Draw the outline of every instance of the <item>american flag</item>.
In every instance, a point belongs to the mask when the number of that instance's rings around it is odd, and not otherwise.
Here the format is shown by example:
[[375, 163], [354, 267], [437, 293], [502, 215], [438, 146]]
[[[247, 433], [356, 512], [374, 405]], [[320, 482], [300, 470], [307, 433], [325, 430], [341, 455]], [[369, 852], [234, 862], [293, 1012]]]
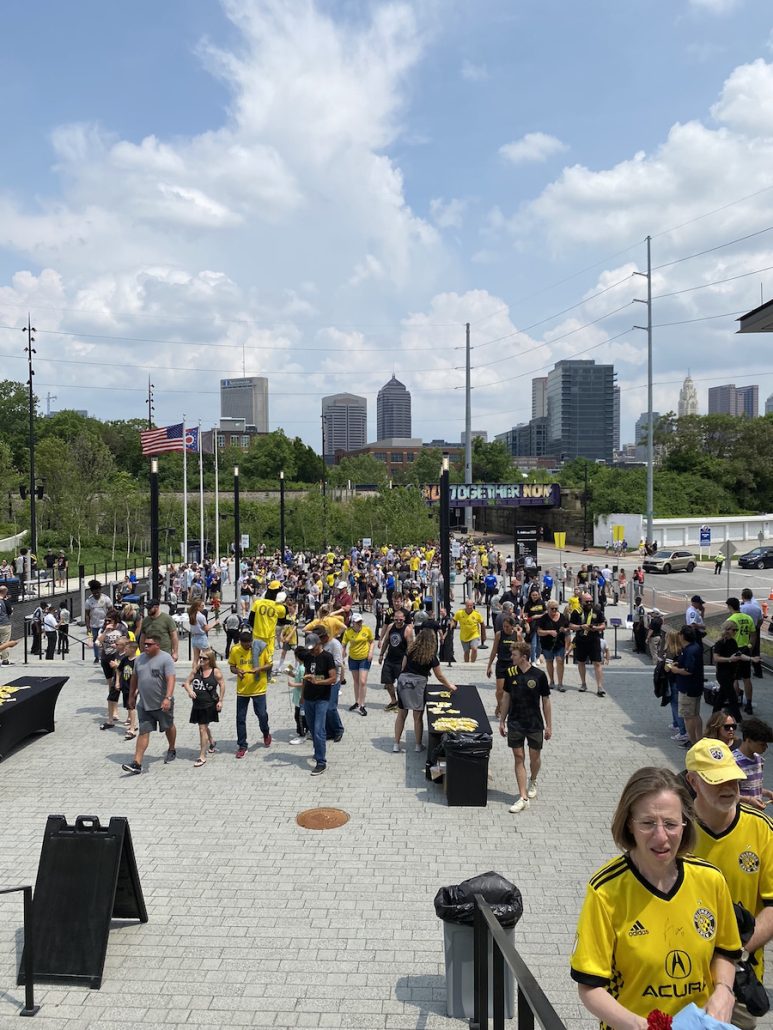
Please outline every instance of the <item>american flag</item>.
[[[174, 425], [140, 432], [143, 456], [151, 456], [168, 452], [183, 451], [183, 423]], [[187, 427], [185, 433], [185, 449], [190, 452], [197, 452], [199, 444], [197, 427]]]

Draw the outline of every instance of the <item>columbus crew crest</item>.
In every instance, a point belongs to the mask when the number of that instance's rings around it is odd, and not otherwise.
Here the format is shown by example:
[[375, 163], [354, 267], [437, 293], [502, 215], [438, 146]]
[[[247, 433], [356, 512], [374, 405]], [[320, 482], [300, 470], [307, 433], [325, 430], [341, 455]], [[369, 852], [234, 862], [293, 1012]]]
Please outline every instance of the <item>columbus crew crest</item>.
[[750, 849], [741, 853], [738, 860], [740, 868], [747, 873], [754, 873], [758, 871], [760, 866], [759, 856]]
[[715, 936], [716, 928], [716, 920], [714, 915], [708, 908], [700, 908], [696, 910], [693, 919], [695, 928], [701, 937], [707, 940], [711, 939]]

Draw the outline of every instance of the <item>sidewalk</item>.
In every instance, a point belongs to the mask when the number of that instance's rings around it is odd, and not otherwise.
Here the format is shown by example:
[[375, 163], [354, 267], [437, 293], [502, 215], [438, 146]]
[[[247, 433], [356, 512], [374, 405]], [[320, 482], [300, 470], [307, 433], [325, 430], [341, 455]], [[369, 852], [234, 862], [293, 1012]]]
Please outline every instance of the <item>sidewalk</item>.
[[[391, 754], [393, 724], [373, 668], [367, 718], [349, 712], [351, 682], [340, 693], [345, 735], [341, 744], [329, 744], [327, 773], [311, 779], [310, 745], [288, 746], [294, 734], [290, 701], [283, 682], [270, 686], [269, 709], [274, 743], [264, 749], [253, 714], [247, 717], [252, 746], [245, 760], [235, 761], [234, 691], [230, 672], [222, 723], [215, 731], [220, 750], [200, 770], [192, 767], [198, 753], [196, 728], [187, 724], [191, 704], [177, 687], [178, 759], [163, 766], [164, 737], [152, 738], [142, 777], [125, 776], [119, 767], [132, 753], [119, 730], [100, 732], [106, 690], [101, 672], [89, 662], [43, 663], [43, 670], [70, 675], [57, 706], [57, 732], [28, 742], [2, 763], [3, 833], [0, 849], [0, 883], [33, 883], [47, 814], [128, 816], [150, 923], [117, 925], [111, 933], [102, 990], [40, 985], [38, 1022], [51, 1030], [124, 1030], [129, 1027], [352, 1027], [361, 1030], [430, 1030], [467, 1025], [446, 1017], [442, 928], [432, 909], [436, 889], [492, 868], [516, 883], [523, 893], [525, 913], [515, 932], [515, 943], [570, 1030], [598, 1025], [580, 1006], [567, 967], [587, 877], [615, 851], [608, 831], [612, 812], [626, 777], [645, 763], [680, 768], [685, 753], [670, 741], [669, 714], [652, 696], [651, 666], [630, 653], [623, 633], [620, 660], [607, 667], [607, 698], [577, 693], [577, 669], [569, 667], [566, 694], [553, 693], [555, 738], [546, 745], [538, 798], [518, 817], [507, 813], [515, 792], [511, 754], [496, 734], [487, 808], [447, 808], [441, 788], [424, 780], [424, 754], [415, 754], [410, 729], [404, 755]], [[15, 986], [15, 966], [21, 923], [19, 902], [0, 898], [0, 1027], [15, 1026], [24, 990]], [[341, 830], [303, 831], [294, 820], [299, 811], [318, 805], [342, 807], [352, 818]], [[453, 682], [477, 682], [488, 711], [493, 712], [494, 684], [485, 678], [486, 650], [474, 666], [455, 665], [447, 674]], [[755, 681], [761, 718], [773, 718], [767, 684]], [[18, 664], [6, 680], [27, 671]], [[190, 667], [179, 662], [180, 679]]]

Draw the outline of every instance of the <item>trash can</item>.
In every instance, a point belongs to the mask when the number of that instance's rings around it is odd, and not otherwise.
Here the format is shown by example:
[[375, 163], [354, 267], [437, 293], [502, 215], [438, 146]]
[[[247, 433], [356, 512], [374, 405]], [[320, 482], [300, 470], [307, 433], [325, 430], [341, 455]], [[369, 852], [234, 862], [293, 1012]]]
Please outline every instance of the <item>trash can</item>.
[[[447, 1015], [454, 1018], [472, 1018], [474, 1014], [474, 895], [479, 892], [490, 905], [510, 941], [514, 939], [514, 928], [523, 913], [522, 897], [517, 887], [498, 874], [491, 871], [467, 880], [458, 885], [441, 888], [435, 896], [434, 902], [436, 914], [443, 920], [447, 1003]], [[514, 977], [505, 963], [505, 1018], [513, 1018], [515, 1013], [514, 998]], [[489, 938], [489, 1016], [493, 1016], [493, 978], [491, 958], [493, 947]]]
[[483, 807], [487, 806], [488, 772], [488, 763], [492, 745], [492, 737], [490, 733], [480, 732], [452, 732], [443, 735], [442, 742], [446, 757], [446, 769], [445, 786], [448, 806]]

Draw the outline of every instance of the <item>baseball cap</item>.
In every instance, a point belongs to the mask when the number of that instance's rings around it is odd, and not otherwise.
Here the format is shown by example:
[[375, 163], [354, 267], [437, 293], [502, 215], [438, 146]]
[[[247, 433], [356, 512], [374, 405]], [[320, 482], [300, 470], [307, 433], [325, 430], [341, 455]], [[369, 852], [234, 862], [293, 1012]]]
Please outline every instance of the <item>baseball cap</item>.
[[351, 621], [354, 622], [362, 622], [363, 620], [362, 614], [358, 613], [353, 613], [351, 617]]
[[428, 620], [429, 616], [426, 612], [420, 610], [415, 613], [413, 620], [415, 626], [419, 626], [424, 624]]
[[336, 586], [338, 590], [346, 589], [347, 585], [346, 581], [342, 580], [338, 582]]
[[690, 600], [691, 600], [691, 603], [705, 604], [705, 603], [702, 598], [698, 595], [693, 595]]
[[305, 643], [307, 647], [313, 647], [321, 643], [320, 636], [315, 633], [308, 633], [305, 638]]
[[279, 590], [281, 586], [281, 584], [278, 580], [274, 579], [268, 585], [268, 589]]
[[743, 780], [747, 778], [745, 773], [740, 769], [727, 745], [718, 740], [710, 738], [704, 738], [694, 745], [687, 753], [685, 761], [687, 770], [698, 774], [705, 782], [713, 785], [735, 780]]
[[160, 605], [160, 601], [156, 598], [151, 598], [147, 603], [148, 610], [149, 609]]
[[279, 591], [276, 596], [275, 600], [279, 603], [283, 603], [286, 599], [287, 595], [285, 591]]
[[654, 607], [650, 609], [650, 615], [661, 615], [663, 614], [658, 608]]
[[252, 632], [249, 628], [245, 628], [240, 631], [239, 635], [240, 639], [252, 639]]

